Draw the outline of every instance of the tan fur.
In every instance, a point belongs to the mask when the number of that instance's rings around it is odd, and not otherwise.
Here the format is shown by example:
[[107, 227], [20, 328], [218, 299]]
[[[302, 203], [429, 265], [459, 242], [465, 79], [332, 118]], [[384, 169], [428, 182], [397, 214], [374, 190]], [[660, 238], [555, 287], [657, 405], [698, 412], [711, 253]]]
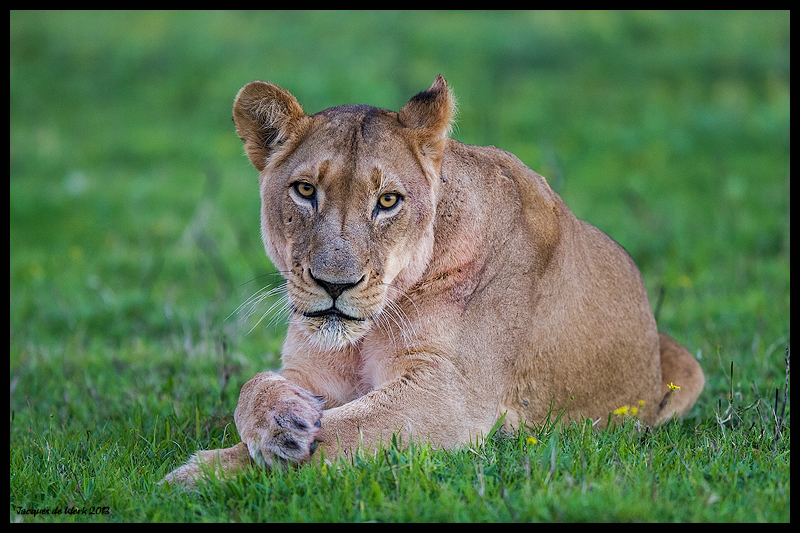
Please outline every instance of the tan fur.
[[[542, 178], [510, 154], [493, 147], [468, 146], [447, 138], [454, 111], [453, 96], [440, 75], [429, 89], [416, 96], [397, 113], [367, 106], [341, 106], [307, 116], [290, 93], [270, 83], [254, 82], [241, 89], [234, 104], [234, 120], [251, 162], [260, 172], [263, 239], [267, 253], [286, 278], [291, 314], [280, 374], [262, 372], [243, 386], [234, 418], [243, 443], [227, 450], [201, 452], [166, 478], [191, 485], [202, 473], [202, 462], [219, 459], [216, 472], [228, 472], [244, 465], [307, 461], [318, 444], [330, 460], [359, 446], [371, 450], [397, 432], [406, 444], [410, 437], [450, 448], [486, 435], [502, 414], [507, 431], [544, 420], [550, 410], [565, 410], [567, 418], [589, 417], [603, 425], [612, 411], [626, 405], [639, 407], [638, 418], [654, 425], [691, 408], [705, 383], [700, 366], [684, 347], [657, 331], [640, 273], [631, 258], [617, 243], [592, 226], [576, 218]], [[388, 211], [377, 207], [386, 194], [400, 201]]]

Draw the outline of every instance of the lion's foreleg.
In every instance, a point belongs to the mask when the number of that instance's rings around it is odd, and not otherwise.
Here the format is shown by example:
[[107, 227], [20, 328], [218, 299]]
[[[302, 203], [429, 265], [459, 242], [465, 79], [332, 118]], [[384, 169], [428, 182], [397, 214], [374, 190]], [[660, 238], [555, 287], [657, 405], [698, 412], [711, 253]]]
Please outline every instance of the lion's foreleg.
[[242, 468], [251, 466], [253, 462], [244, 443], [240, 443], [232, 447], [212, 450], [200, 450], [189, 459], [185, 464], [169, 473], [159, 484], [166, 482], [170, 484], [178, 484], [188, 487], [194, 487], [199, 480], [210, 475], [217, 477], [229, 477]]
[[495, 411], [462, 386], [462, 379], [441, 370], [435, 372], [410, 373], [387, 383], [363, 396], [342, 406], [324, 411], [321, 432], [318, 438], [321, 447], [314, 459], [321, 455], [328, 459], [336, 459], [342, 455], [350, 456], [358, 449], [368, 452], [377, 452], [379, 443], [389, 443], [396, 434], [403, 445], [407, 445], [411, 439], [449, 448], [455, 445], [471, 442], [477, 437], [487, 434], [494, 422]]

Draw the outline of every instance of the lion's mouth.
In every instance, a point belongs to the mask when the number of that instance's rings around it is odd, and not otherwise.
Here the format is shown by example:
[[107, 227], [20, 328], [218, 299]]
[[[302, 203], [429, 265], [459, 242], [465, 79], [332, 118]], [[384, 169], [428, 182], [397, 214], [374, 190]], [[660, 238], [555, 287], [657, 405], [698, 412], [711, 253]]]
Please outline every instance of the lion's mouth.
[[342, 312], [334, 307], [332, 307], [325, 310], [309, 312], [304, 312], [301, 314], [305, 317], [310, 318], [324, 317], [327, 318], [336, 318], [344, 320], [355, 321], [359, 322], [363, 322], [367, 319], [363, 318], [353, 317]]

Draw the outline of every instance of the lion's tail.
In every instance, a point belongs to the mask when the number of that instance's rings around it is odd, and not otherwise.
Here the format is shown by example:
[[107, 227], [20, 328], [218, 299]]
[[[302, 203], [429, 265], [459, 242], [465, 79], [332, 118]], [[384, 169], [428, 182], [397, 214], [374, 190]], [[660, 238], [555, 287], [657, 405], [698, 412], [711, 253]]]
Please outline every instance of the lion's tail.
[[662, 376], [662, 396], [657, 415], [657, 423], [662, 423], [674, 416], [678, 417], [682, 416], [693, 406], [700, 394], [705, 384], [705, 378], [702, 370], [698, 362], [685, 347], [665, 334], [659, 333]]

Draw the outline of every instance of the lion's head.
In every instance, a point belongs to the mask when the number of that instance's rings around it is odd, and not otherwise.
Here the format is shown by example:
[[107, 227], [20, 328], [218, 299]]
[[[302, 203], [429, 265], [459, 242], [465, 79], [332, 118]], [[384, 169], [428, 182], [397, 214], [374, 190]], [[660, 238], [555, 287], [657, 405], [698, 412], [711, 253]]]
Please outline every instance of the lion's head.
[[235, 124], [251, 162], [260, 171], [262, 237], [268, 255], [287, 280], [288, 297], [293, 320], [319, 348], [338, 348], [361, 338], [381, 315], [408, 288], [421, 278], [433, 251], [436, 192], [442, 179], [440, 175], [441, 155], [454, 112], [454, 100], [444, 79], [440, 75], [429, 89], [416, 95], [398, 113], [365, 105], [344, 105], [307, 116], [293, 95], [271, 83], [257, 81], [244, 86], [235, 99], [233, 114]]

